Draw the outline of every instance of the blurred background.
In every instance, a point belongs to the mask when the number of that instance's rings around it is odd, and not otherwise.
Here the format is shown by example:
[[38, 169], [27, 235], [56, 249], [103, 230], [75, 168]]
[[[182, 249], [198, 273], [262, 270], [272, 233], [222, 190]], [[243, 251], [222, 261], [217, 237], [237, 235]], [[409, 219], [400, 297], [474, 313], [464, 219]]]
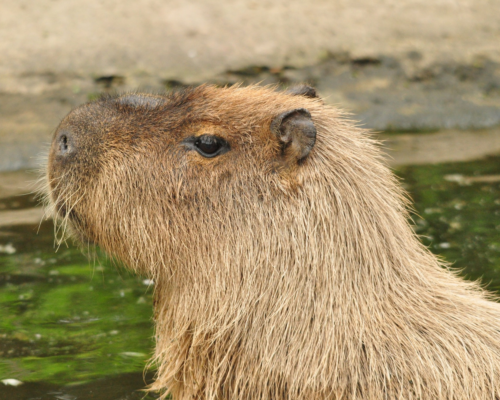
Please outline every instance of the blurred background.
[[222, 85], [260, 83], [285, 87], [304, 82], [314, 86], [327, 103], [349, 110], [360, 124], [377, 132], [388, 161], [415, 202], [414, 228], [431, 250], [460, 269], [466, 279], [479, 279], [493, 291], [500, 291], [500, 4], [499, 0], [357, 0], [275, 1], [159, 0], [72, 0], [0, 1], [0, 399], [141, 399], [145, 394], [137, 391], [154, 375], [154, 369], [143, 378], [143, 367], [153, 348], [152, 301], [153, 283], [116, 267], [101, 254], [89, 259], [71, 243], [55, 246], [52, 221], [43, 221], [43, 211], [33, 193], [37, 172], [58, 122], [74, 107], [106, 93], [137, 91], [162, 93], [206, 82]]

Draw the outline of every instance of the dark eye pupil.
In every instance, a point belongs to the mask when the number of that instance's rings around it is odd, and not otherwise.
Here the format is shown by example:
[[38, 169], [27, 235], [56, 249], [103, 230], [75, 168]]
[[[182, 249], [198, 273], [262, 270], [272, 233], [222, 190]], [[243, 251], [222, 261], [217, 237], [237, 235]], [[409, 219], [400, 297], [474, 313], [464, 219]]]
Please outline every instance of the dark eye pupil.
[[221, 143], [216, 137], [205, 135], [203, 135], [198, 138], [195, 142], [195, 146], [204, 153], [209, 154], [213, 154], [217, 152], [221, 147]]

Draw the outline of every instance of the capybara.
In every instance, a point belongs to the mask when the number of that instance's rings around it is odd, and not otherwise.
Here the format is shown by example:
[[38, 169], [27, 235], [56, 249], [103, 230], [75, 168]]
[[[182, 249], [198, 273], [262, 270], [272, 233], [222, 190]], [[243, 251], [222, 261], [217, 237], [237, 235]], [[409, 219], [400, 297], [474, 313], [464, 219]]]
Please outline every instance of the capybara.
[[172, 394], [174, 399], [338, 399], [500, 399], [500, 306], [476, 283], [462, 280], [422, 245], [408, 221], [407, 197], [384, 162], [376, 142], [367, 131], [354, 125], [341, 110], [323, 103], [312, 88], [301, 87], [281, 92], [271, 87], [217, 87], [206, 85], [166, 95], [131, 94], [105, 97], [78, 107], [62, 120], [54, 135], [47, 168], [49, 197], [54, 215], [80, 242], [96, 244], [134, 270], [155, 281], [156, 352], [152, 361], [157, 367], [157, 379], [150, 389]]

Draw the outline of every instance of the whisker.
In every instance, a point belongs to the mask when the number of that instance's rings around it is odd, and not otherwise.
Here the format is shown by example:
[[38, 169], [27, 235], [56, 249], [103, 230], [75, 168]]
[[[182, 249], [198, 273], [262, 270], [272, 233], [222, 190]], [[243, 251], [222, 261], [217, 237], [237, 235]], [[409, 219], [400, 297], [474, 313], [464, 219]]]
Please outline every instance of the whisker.
[[[85, 196], [86, 192], [85, 190], [84, 192], [73, 204], [66, 212], [66, 214], [63, 220], [64, 224], [61, 236], [61, 238], [66, 244], [67, 246], [66, 239], [66, 233], [68, 225], [69, 220], [69, 216], [71, 212], [75, 207], [82, 199]], [[78, 190], [75, 192], [66, 200], [65, 205], [76, 195], [78, 194]]]
[[[66, 211], [65, 215], [62, 219], [58, 217], [57, 212], [55, 212], [54, 234], [55, 238], [55, 242], [57, 245], [56, 251], [58, 251], [59, 247], [64, 242], [68, 248], [69, 247], [66, 241], [66, 236], [65, 238], [67, 223], [68, 225], [69, 214], [76, 204], [80, 201], [83, 196], [83, 194], [75, 203], [71, 208], [71, 209]], [[64, 202], [59, 208], [60, 211], [63, 208], [67, 209], [68, 205], [72, 198], [78, 194], [79, 190], [78, 189], [70, 195], [66, 197], [65, 192], [69, 190], [69, 184], [66, 190], [59, 194], [58, 198], [54, 204], [54, 210], [59, 199], [64, 196], [65, 197]]]

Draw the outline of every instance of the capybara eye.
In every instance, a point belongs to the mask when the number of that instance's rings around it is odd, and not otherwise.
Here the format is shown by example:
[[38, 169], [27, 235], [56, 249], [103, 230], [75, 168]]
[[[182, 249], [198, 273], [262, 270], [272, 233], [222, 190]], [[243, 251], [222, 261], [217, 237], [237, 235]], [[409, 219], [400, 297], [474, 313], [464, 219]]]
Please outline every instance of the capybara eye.
[[214, 157], [221, 154], [229, 149], [228, 143], [223, 139], [216, 136], [212, 135], [205, 134], [198, 137], [192, 138], [192, 142], [194, 146], [198, 153], [207, 158]]
[[202, 153], [204, 153], [208, 155], [213, 155], [218, 152], [221, 147], [221, 144], [217, 137], [207, 135], [203, 135], [199, 137], [198, 137], [194, 144], [201, 152]]

